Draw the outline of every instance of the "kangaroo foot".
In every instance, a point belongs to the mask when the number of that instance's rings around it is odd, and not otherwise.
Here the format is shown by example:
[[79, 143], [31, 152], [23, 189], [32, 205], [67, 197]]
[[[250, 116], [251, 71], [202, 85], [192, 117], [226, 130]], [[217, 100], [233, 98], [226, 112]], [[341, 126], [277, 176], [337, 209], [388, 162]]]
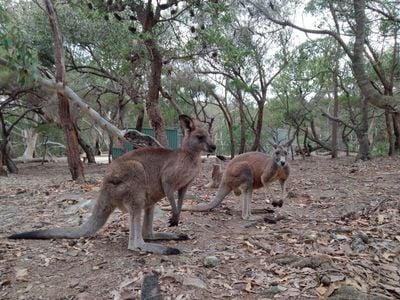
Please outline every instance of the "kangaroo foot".
[[256, 216], [250, 215], [252, 214], [247, 215], [243, 215], [242, 213], [242, 219], [248, 221], [257, 221], [261, 219], [262, 219], [262, 217]]
[[172, 216], [169, 220], [169, 227], [171, 227], [178, 226], [179, 222], [179, 216], [177, 217]]
[[275, 207], [282, 207], [283, 205], [283, 200], [281, 199], [279, 200], [273, 200], [272, 202], [272, 206]]
[[180, 233], [181, 234], [166, 232], [155, 232], [149, 235], [144, 235], [144, 239], [147, 240], [187, 240], [189, 239], [188, 235]]
[[129, 245], [128, 248], [129, 250], [138, 251], [142, 251], [156, 254], [169, 255], [176, 255], [181, 254], [181, 251], [178, 249], [161, 245], [160, 244], [150, 243], [143, 243], [139, 245]]

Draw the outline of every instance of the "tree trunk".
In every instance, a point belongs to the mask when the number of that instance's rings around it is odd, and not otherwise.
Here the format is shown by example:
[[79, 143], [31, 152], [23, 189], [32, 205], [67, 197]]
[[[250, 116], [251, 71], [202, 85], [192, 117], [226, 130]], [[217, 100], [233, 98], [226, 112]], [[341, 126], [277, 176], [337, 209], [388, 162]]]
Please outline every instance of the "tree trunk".
[[399, 103], [398, 98], [391, 96], [380, 94], [372, 84], [365, 69], [364, 60], [364, 48], [366, 27], [365, 22], [365, 0], [353, 0], [354, 7], [355, 29], [355, 40], [353, 50], [353, 55], [351, 58], [353, 71], [359, 87], [363, 96], [367, 99], [366, 100], [375, 106], [384, 109], [394, 110]]
[[350, 133], [351, 132], [347, 133], [346, 132], [346, 126], [344, 126], [342, 132], [342, 140], [345, 146], [346, 152], [346, 156], [349, 156], [349, 146], [348, 141], [349, 141], [348, 137]]
[[81, 147], [85, 153], [89, 164], [95, 164], [96, 163], [93, 149], [89, 144], [84, 141], [82, 137], [78, 134], [78, 142]]
[[395, 138], [394, 144], [394, 148], [395, 152], [400, 153], [400, 113], [398, 112], [396, 112], [392, 114], [393, 124], [393, 130]]
[[13, 162], [10, 157], [10, 151], [8, 143], [9, 143], [10, 127], [8, 130], [5, 122], [2, 111], [0, 109], [0, 119], [1, 129], [0, 150], [0, 175], [3, 176], [7, 176], [7, 173], [3, 166], [6, 166], [9, 172], [12, 173], [18, 173], [18, 169], [17, 167]]
[[394, 143], [393, 135], [392, 120], [394, 121], [394, 120], [388, 110], [386, 110], [385, 113], [385, 121], [387, 134], [389, 147], [388, 151], [388, 155], [390, 156], [394, 155], [395, 150]]
[[144, 42], [148, 48], [149, 53], [151, 58], [151, 68], [149, 82], [148, 98], [146, 104], [146, 108], [147, 112], [151, 125], [155, 132], [155, 137], [164, 147], [168, 147], [168, 143], [166, 133], [164, 122], [160, 111], [159, 102], [159, 93], [161, 85], [162, 58], [162, 56], [158, 49], [156, 43], [153, 39], [149, 39]]
[[95, 143], [95, 150], [94, 154], [98, 156], [102, 155], [101, 154], [101, 150], [99, 137], [97, 135]]
[[261, 147], [261, 136], [263, 124], [263, 116], [264, 106], [264, 102], [258, 102], [258, 114], [255, 131], [255, 136], [253, 144], [251, 147], [251, 151], [258, 151]]
[[240, 132], [239, 149], [239, 154], [247, 152], [246, 151], [246, 127], [245, 122], [246, 124], [245, 116], [244, 105], [241, 91], [238, 88], [237, 93], [238, 96], [237, 99], [239, 107], [240, 128]]
[[[338, 88], [338, 67], [336, 63], [334, 68], [333, 75], [333, 95], [334, 101], [333, 112], [333, 116], [334, 118], [338, 118], [339, 105]], [[338, 156], [338, 129], [339, 125], [337, 121], [331, 121], [332, 123], [332, 146], [331, 157], [333, 158], [337, 158]]]
[[26, 146], [25, 150], [23, 154], [20, 159], [24, 160], [30, 160], [34, 158], [34, 155], [38, 134], [34, 128], [23, 129], [23, 136]]
[[142, 105], [139, 110], [139, 112], [136, 119], [136, 124], [135, 129], [140, 132], [141, 132], [143, 128], [144, 118], [144, 112], [145, 114], [144, 108]]
[[361, 108], [362, 112], [361, 117], [361, 124], [359, 129], [357, 133], [357, 136], [360, 144], [359, 151], [357, 158], [363, 160], [363, 161], [371, 159], [369, 151], [368, 128], [368, 101], [365, 97], [361, 97], [360, 102], [361, 100]]
[[[80, 181], [84, 181], [84, 170], [83, 165], [80, 159], [78, 142], [77, 133], [70, 114], [70, 110], [68, 98], [62, 93], [58, 92], [58, 109], [60, 117], [60, 120], [63, 131], [66, 144], [66, 151], [68, 164], [73, 180]], [[52, 31], [54, 47], [56, 67], [56, 82], [64, 86], [66, 85], [65, 66], [65, 61], [62, 35], [54, 8], [50, 0], [44, 0], [50, 24]]]
[[0, 152], [0, 176], [6, 176], [8, 175], [6, 170], [4, 168], [3, 159], [3, 155], [1, 151]]
[[227, 122], [229, 134], [230, 146], [230, 158], [233, 159], [235, 155], [235, 140], [234, 135], [233, 126], [231, 122], [229, 122], [228, 124]]

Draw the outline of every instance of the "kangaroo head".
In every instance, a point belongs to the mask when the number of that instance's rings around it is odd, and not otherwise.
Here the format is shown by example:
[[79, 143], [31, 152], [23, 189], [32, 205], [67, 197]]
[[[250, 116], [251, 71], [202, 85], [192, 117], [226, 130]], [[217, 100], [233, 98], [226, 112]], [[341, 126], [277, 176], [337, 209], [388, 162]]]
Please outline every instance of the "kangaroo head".
[[288, 163], [287, 156], [288, 154], [286, 145], [282, 145], [272, 144], [273, 148], [274, 148], [272, 156], [273, 161], [279, 166], [281, 167], [285, 167]]
[[180, 115], [179, 118], [184, 135], [182, 142], [182, 149], [184, 149], [193, 152], [198, 152], [205, 151], [211, 153], [216, 150], [216, 146], [212, 140], [208, 132], [204, 129], [199, 126], [199, 122], [185, 115]]

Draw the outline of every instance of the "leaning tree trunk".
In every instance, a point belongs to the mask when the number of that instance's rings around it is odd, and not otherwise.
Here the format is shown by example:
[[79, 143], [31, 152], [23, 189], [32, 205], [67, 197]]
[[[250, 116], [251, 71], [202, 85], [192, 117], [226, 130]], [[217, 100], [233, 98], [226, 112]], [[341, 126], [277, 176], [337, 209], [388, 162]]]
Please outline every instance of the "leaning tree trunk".
[[[93, 109], [78, 96], [72, 89], [67, 86], [63, 86], [51, 80], [40, 78], [39, 83], [42, 87], [53, 90], [57, 91], [59, 93], [64, 94], [68, 97], [72, 104], [78, 106], [81, 112], [90, 118], [93, 122], [104, 130], [109, 134], [110, 138], [115, 137], [121, 140], [126, 140], [124, 132], [103, 118], [101, 116], [98, 112]], [[143, 134], [135, 130], [129, 130], [132, 131], [141, 139], [146, 139], [150, 141], [153, 146], [163, 147], [160, 143], [149, 135]]]
[[[70, 114], [70, 110], [68, 98], [62, 93], [58, 92], [58, 109], [60, 117], [60, 121], [64, 134], [66, 145], [66, 152], [68, 164], [73, 180], [80, 181], [84, 181], [84, 169], [80, 157], [77, 133]], [[56, 65], [56, 82], [64, 86], [66, 84], [64, 52], [62, 35], [54, 8], [52, 2], [49, 0], [44, 0], [50, 24], [52, 30]]]

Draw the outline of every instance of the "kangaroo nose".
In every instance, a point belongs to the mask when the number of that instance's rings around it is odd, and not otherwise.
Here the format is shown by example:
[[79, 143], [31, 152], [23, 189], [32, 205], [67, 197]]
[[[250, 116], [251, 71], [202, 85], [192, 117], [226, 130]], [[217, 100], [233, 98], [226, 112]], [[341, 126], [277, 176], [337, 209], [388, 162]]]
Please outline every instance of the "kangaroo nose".
[[281, 165], [284, 166], [285, 165], [285, 161], [281, 161]]

